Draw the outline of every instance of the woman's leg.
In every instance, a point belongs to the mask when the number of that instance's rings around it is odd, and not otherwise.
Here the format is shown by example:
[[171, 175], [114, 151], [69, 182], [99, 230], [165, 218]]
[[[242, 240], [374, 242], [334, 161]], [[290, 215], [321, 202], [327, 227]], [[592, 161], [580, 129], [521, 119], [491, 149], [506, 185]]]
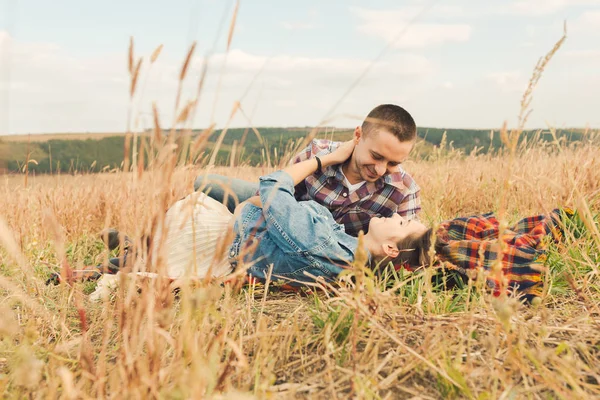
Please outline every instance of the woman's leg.
[[258, 183], [214, 174], [200, 175], [194, 183], [194, 189], [202, 191], [212, 198], [226, 205], [230, 212], [234, 212], [236, 205], [255, 195], [258, 190]]
[[[172, 205], [167, 212], [165, 218], [165, 225], [168, 234], [163, 238], [162, 230], [158, 229], [152, 240], [152, 259], [156, 262], [161, 254], [167, 276], [174, 279], [190, 276], [204, 278], [208, 273], [212, 276], [223, 276], [231, 271], [231, 267], [225, 254], [219, 254], [218, 249], [227, 249], [228, 245], [222, 241], [228, 240], [228, 226], [231, 221], [232, 215], [224, 205], [202, 193], [193, 193]], [[129, 260], [135, 260], [133, 247], [126, 246], [123, 257], [111, 258], [107, 264], [95, 265], [72, 271], [71, 277], [67, 278], [55, 273], [45, 282], [57, 284], [64, 279], [73, 280], [98, 280], [104, 273], [115, 274], [127, 266]], [[118, 236], [118, 232], [111, 232], [114, 236]], [[159, 269], [156, 264], [154, 268]]]
[[70, 278], [64, 277], [57, 273], [52, 273], [48, 280], [47, 279], [46, 284], [58, 284], [63, 280], [84, 281], [97, 280], [104, 274], [115, 274], [122, 270], [126, 266], [128, 261], [131, 257], [130, 250], [125, 250], [124, 255], [120, 257], [114, 257], [109, 259], [107, 264], [102, 263], [100, 264], [86, 266], [80, 269], [72, 269]]

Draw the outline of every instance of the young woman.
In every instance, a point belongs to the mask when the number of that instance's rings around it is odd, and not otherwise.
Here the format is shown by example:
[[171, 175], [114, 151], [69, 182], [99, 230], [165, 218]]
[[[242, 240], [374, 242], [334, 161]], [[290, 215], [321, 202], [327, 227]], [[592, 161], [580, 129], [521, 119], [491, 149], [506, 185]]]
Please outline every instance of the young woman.
[[[309, 175], [329, 167], [342, 164], [350, 158], [356, 142], [348, 141], [335, 151], [320, 158], [315, 157], [260, 178], [259, 194], [238, 205], [232, 215], [224, 205], [203, 194], [196, 192], [179, 201], [167, 211], [163, 227], [153, 236], [147, 261], [157, 266], [167, 266], [159, 274], [174, 279], [189, 277], [219, 277], [229, 274], [239, 266], [246, 268], [249, 276], [263, 281], [271, 271], [272, 279], [281, 279], [293, 285], [313, 281], [313, 277], [333, 281], [354, 260], [359, 243], [358, 239], [345, 233], [343, 226], [335, 222], [328, 210], [314, 201], [297, 202], [294, 196], [294, 187]], [[442, 223], [434, 238], [433, 231], [417, 221], [408, 221], [397, 214], [387, 217], [372, 218], [362, 243], [368, 255], [368, 262], [373, 268], [382, 262], [413, 268], [442, 262], [449, 268], [464, 274], [481, 270], [489, 271], [487, 282], [497, 294], [512, 288], [530, 297], [539, 294], [541, 283], [541, 270], [535, 263], [543, 252], [543, 237], [555, 233], [560, 217], [556, 211], [550, 217], [539, 216], [526, 219], [502, 236], [503, 248], [503, 260], [496, 262], [501, 250], [498, 240], [499, 224], [492, 214], [456, 219]], [[501, 265], [502, 274], [492, 273], [494, 265]], [[429, 257], [432, 246], [435, 251], [434, 260]], [[92, 273], [97, 277], [98, 269]]]
[[[435, 233], [430, 229], [423, 234], [413, 236], [408, 239], [398, 243], [398, 249], [411, 249], [402, 253], [393, 261], [394, 265], [400, 265], [408, 269], [415, 269], [421, 266], [436, 265], [442, 268], [458, 272], [462, 277], [475, 279], [479, 273], [484, 273], [485, 282], [496, 296], [506, 292], [518, 294], [528, 301], [543, 294], [542, 273], [545, 269], [546, 249], [550, 240], [558, 241], [563, 237], [565, 222], [573, 216], [573, 211], [569, 209], [555, 209], [550, 213], [528, 217], [521, 220], [513, 226], [500, 233], [500, 224], [496, 216], [492, 213], [457, 218], [442, 222]], [[433, 249], [433, 260], [430, 255]]]

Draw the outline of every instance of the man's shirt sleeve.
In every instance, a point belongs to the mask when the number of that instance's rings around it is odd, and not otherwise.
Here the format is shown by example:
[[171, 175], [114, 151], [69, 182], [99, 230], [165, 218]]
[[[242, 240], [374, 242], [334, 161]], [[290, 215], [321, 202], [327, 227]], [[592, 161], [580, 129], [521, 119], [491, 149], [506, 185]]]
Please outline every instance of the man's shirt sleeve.
[[[313, 157], [321, 152], [328, 147], [323, 140], [314, 139], [306, 147], [292, 158], [290, 162], [290, 165], [298, 163], [309, 159]], [[295, 188], [295, 198], [298, 200], [306, 200], [306, 195], [308, 191], [306, 185], [305, 181], [301, 181]]]
[[322, 153], [330, 153], [332, 149], [331, 147], [334, 142], [324, 139], [313, 139], [310, 144], [300, 152], [293, 157], [289, 165], [294, 164], [304, 161]]
[[312, 152], [312, 148], [314, 143], [314, 139], [312, 142], [301, 151], [292, 158], [290, 162], [290, 165], [298, 163], [306, 160], [311, 158], [313, 154]]
[[398, 206], [398, 213], [400, 215], [408, 220], [419, 220], [419, 216], [421, 209], [420, 188], [419, 190], [418, 186], [416, 191], [411, 191], [406, 195]]
[[421, 208], [420, 188], [411, 176], [405, 171], [402, 168], [399, 173], [394, 174], [394, 186], [401, 190], [403, 197], [399, 204], [398, 203], [397, 213], [408, 220], [419, 220], [419, 215]]

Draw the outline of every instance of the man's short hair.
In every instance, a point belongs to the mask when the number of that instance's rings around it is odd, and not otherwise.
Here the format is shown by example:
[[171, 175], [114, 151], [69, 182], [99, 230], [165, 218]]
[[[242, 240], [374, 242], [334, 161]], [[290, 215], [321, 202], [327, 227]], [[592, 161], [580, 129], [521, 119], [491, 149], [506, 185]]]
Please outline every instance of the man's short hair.
[[412, 141], [416, 138], [417, 130], [415, 122], [411, 115], [404, 109], [399, 106], [391, 104], [384, 104], [376, 107], [370, 112], [363, 122], [362, 127], [363, 134], [367, 135], [371, 132], [382, 128], [387, 130], [395, 136], [402, 142]]

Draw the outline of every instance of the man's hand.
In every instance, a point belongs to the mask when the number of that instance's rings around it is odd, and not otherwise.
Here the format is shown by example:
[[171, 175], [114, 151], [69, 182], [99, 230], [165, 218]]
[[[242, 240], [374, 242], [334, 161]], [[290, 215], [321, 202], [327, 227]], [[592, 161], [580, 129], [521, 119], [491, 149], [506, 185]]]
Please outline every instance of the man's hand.
[[351, 140], [344, 142], [334, 151], [320, 158], [324, 167], [334, 165], [342, 164], [352, 156], [355, 146], [355, 140]]

